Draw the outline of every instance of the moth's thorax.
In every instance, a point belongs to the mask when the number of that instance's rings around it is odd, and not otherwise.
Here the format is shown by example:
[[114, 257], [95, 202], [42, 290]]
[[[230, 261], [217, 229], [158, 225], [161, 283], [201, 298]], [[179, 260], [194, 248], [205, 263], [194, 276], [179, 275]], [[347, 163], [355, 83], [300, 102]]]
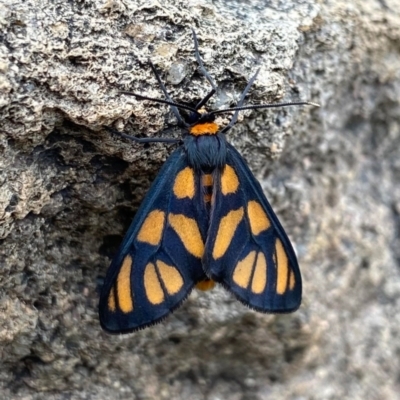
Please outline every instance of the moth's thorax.
[[211, 171], [217, 168], [222, 169], [226, 162], [226, 141], [224, 135], [220, 133], [214, 134], [201, 135], [197, 136], [189, 133], [184, 140], [184, 146], [186, 154], [188, 158], [188, 164], [197, 170], [207, 171]]

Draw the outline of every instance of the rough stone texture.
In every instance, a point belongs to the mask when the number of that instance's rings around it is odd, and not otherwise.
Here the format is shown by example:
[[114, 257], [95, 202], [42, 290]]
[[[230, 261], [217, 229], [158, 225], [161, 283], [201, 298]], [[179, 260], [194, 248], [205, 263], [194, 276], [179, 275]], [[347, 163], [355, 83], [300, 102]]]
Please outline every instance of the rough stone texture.
[[[112, 0], [66, 1], [1, 0], [0, 5], [0, 95], [1, 117], [0, 140], [0, 383], [2, 399], [293, 399], [400, 399], [400, 153], [400, 10], [398, 0], [312, 1], [146, 1]], [[109, 124], [137, 135], [154, 135], [173, 119], [166, 107], [139, 102], [117, 93], [119, 89], [130, 89], [158, 97], [161, 93], [146, 61], [150, 56], [161, 72], [174, 98], [191, 102], [205, 94], [209, 86], [196, 71], [190, 27], [195, 27], [206, 66], [220, 87], [214, 106], [231, 104], [258, 67], [262, 68], [250, 98], [253, 103], [303, 99], [321, 103], [320, 110], [311, 107], [243, 113], [241, 124], [230, 135], [230, 139], [248, 160], [296, 247], [304, 279], [304, 298], [302, 308], [292, 315], [266, 316], [246, 309], [220, 288], [206, 294], [194, 292], [185, 304], [162, 324], [125, 337], [111, 337], [100, 330], [97, 317], [98, 287], [137, 207], [171, 148], [160, 145], [141, 147], [109, 135], [102, 127]]]

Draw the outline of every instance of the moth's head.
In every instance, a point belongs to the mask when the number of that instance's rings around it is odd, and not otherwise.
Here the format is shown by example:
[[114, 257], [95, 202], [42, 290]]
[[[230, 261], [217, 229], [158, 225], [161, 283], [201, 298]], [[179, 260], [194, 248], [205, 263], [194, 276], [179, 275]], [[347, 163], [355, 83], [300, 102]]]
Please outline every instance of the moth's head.
[[218, 133], [219, 129], [219, 125], [215, 121], [215, 115], [205, 111], [203, 112], [199, 112], [193, 113], [191, 117], [193, 122], [190, 123], [188, 130], [190, 134], [194, 136], [209, 135], [214, 135]]
[[211, 113], [207, 111], [205, 107], [199, 108], [201, 109], [196, 109], [194, 105], [193, 107], [193, 111], [181, 110], [178, 111], [186, 123], [190, 126], [194, 125], [198, 123], [208, 122], [212, 122], [215, 120], [215, 116]]

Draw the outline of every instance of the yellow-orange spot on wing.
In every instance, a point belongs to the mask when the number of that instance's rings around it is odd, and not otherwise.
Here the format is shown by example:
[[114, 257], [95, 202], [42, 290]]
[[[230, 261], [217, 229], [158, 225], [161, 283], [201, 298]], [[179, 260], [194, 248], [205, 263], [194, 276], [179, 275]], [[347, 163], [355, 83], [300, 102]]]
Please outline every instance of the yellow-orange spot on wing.
[[127, 313], [131, 312], [133, 309], [133, 302], [131, 290], [131, 279], [132, 259], [129, 253], [124, 259], [120, 270], [117, 279], [117, 289], [118, 305], [122, 312]]
[[218, 230], [213, 250], [213, 257], [215, 260], [222, 257], [224, 255], [230, 244], [237, 228], [243, 217], [244, 213], [243, 207], [238, 208], [240, 209], [230, 211], [227, 215], [222, 218], [221, 219]]
[[211, 174], [206, 174], [202, 175], [202, 185], [205, 186], [212, 186], [213, 182], [213, 178]]
[[187, 217], [182, 214], [174, 214], [170, 213], [168, 216], [169, 223], [179, 237], [187, 251], [194, 256], [200, 258], [203, 256], [204, 250], [204, 245], [199, 228], [196, 221], [194, 219]]
[[195, 285], [196, 289], [203, 291], [207, 291], [213, 289], [215, 286], [215, 281], [214, 281], [210, 279], [206, 279], [204, 280], [199, 282]]
[[195, 196], [195, 183], [194, 172], [192, 168], [186, 167], [178, 173], [175, 179], [173, 190], [174, 195], [179, 199], [183, 199], [183, 198], [187, 197], [191, 199]]
[[289, 286], [290, 290], [293, 290], [295, 286], [295, 278], [294, 273], [291, 269], [290, 273], [289, 282]]
[[267, 263], [264, 255], [261, 251], [258, 254], [252, 281], [251, 289], [253, 293], [260, 294], [263, 292], [266, 286], [267, 280]]
[[176, 268], [167, 264], [160, 260], [159, 259], [156, 263], [159, 273], [164, 284], [166, 291], [167, 289], [168, 294], [173, 295], [179, 292], [182, 287], [184, 282], [180, 273]]
[[236, 192], [239, 186], [239, 180], [233, 168], [229, 165], [225, 165], [225, 167], [221, 176], [221, 190], [224, 196], [225, 195], [230, 194]]
[[256, 255], [256, 251], [251, 251], [245, 258], [238, 262], [235, 268], [233, 276], [233, 281], [239, 286], [246, 289], [249, 285], [254, 264]]
[[248, 216], [250, 224], [251, 231], [253, 235], [257, 235], [266, 230], [271, 226], [270, 222], [265, 212], [260, 203], [253, 200], [248, 202], [247, 208]]
[[110, 291], [108, 299], [108, 307], [109, 311], [114, 312], [116, 311], [116, 306], [114, 290], [114, 286], [113, 286]]
[[144, 274], [144, 284], [146, 295], [150, 303], [154, 305], [161, 304], [164, 300], [164, 293], [159, 280], [154, 264], [148, 263], [146, 266]]
[[219, 128], [217, 124], [214, 122], [207, 122], [203, 123], [200, 123], [195, 125], [190, 128], [190, 134], [194, 135], [195, 136], [216, 134], [217, 133]]
[[160, 243], [162, 235], [164, 225], [165, 213], [160, 210], [154, 210], [149, 213], [141, 227], [137, 237], [138, 241], [147, 243], [153, 245], [157, 245]]
[[275, 245], [276, 260], [277, 274], [277, 281], [276, 292], [279, 294], [284, 294], [286, 290], [288, 281], [289, 268], [288, 263], [288, 259], [282, 243], [279, 239], [277, 239]]

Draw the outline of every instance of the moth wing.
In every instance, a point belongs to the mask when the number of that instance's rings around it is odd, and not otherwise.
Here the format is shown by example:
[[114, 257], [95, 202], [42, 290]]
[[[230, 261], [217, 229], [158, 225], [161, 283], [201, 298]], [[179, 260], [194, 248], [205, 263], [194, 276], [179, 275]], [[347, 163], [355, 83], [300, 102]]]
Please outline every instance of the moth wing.
[[232, 146], [228, 145], [226, 166], [223, 172], [215, 176], [214, 183], [210, 223], [203, 262], [204, 269], [210, 278], [220, 283], [242, 302], [250, 307], [262, 312], [282, 313], [294, 311], [300, 306], [302, 291], [301, 275], [295, 253], [287, 236], [266, 198], [260, 185], [253, 175], [242, 157]]
[[165, 163], [145, 198], [108, 270], [100, 296], [99, 315], [102, 328], [111, 333], [127, 333], [153, 324], [164, 318], [182, 303], [196, 283], [206, 278], [202, 268], [201, 258], [203, 254], [208, 221], [199, 207], [199, 195], [199, 179], [192, 169], [188, 167], [183, 149], [179, 147]]

